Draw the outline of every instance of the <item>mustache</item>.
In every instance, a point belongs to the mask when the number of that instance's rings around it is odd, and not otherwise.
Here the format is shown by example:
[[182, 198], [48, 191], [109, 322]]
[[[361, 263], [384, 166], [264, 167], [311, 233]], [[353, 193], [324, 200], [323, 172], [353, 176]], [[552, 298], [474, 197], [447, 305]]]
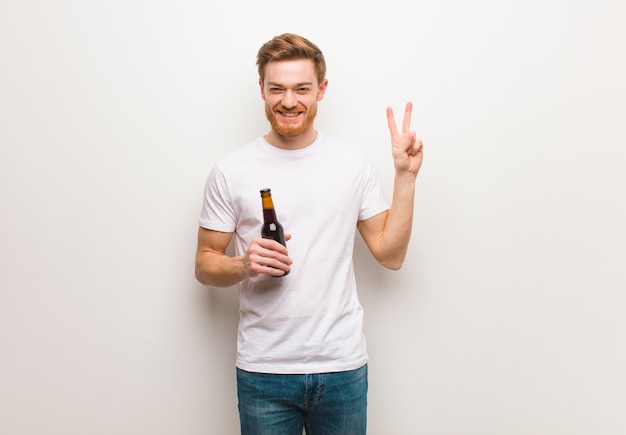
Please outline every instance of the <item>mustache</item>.
[[280, 105], [280, 106], [275, 108], [274, 111], [285, 112], [301, 112], [306, 113], [307, 111], [306, 107], [302, 106], [298, 106], [300, 105], [294, 107], [288, 108], [284, 106]]

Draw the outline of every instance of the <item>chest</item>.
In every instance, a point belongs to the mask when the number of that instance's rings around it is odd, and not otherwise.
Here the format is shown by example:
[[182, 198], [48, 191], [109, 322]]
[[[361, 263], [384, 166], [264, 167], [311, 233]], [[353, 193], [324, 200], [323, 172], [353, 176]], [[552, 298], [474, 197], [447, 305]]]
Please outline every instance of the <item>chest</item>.
[[289, 162], [276, 162], [269, 160], [261, 161], [244, 175], [242, 174], [232, 185], [230, 191], [238, 221], [245, 222], [252, 219], [256, 222], [262, 221], [260, 189], [270, 188], [278, 219], [284, 224], [293, 220], [325, 220], [333, 216], [340, 216], [351, 219], [357, 214], [361, 203], [363, 187], [362, 175], [360, 169], [354, 165], [342, 165], [336, 162], [313, 159]]

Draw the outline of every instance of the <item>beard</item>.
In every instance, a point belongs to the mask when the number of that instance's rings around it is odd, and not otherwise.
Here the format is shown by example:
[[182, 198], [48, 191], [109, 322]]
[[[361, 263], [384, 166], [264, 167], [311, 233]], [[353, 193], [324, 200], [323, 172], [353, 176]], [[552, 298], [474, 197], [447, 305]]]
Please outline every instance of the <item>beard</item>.
[[317, 114], [317, 106], [313, 105], [310, 110], [303, 110], [299, 108], [288, 110], [281, 108], [281, 111], [288, 112], [296, 110], [302, 112], [303, 118], [298, 124], [286, 123], [281, 123], [277, 118], [277, 116], [274, 110], [266, 105], [265, 108], [266, 116], [271, 125], [272, 129], [282, 136], [296, 136], [302, 133], [312, 126]]

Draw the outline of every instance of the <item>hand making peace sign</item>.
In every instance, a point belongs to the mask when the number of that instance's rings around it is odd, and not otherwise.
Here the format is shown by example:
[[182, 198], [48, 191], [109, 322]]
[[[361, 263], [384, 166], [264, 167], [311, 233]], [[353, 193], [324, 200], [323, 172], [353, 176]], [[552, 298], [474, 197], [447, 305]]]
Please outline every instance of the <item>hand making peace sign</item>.
[[422, 140], [416, 137], [415, 131], [410, 130], [410, 126], [412, 107], [412, 102], [406, 104], [402, 126], [402, 132], [398, 131], [391, 106], [387, 108], [387, 117], [389, 129], [391, 136], [392, 154], [396, 171], [396, 173], [408, 172], [416, 176], [420, 169], [423, 158], [423, 145]]

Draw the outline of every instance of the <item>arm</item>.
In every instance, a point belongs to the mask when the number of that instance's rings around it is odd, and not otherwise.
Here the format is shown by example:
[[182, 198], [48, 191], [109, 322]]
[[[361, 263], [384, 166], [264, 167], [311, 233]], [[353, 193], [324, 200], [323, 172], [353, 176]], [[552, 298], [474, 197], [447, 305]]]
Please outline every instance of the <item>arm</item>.
[[[205, 285], [219, 287], [227, 287], [235, 284], [247, 278], [263, 273], [276, 276], [280, 276], [290, 268], [291, 260], [287, 255], [287, 249], [279, 243], [273, 240], [259, 238], [253, 239], [245, 254], [233, 257], [226, 255], [226, 250], [232, 238], [233, 233], [222, 232], [210, 230], [200, 227], [198, 234], [198, 242], [195, 266], [195, 274], [198, 281]], [[286, 235], [286, 239], [290, 240], [290, 235]]]
[[366, 244], [373, 255], [380, 264], [390, 269], [397, 270], [402, 266], [406, 254], [411, 233], [413, 216], [415, 181], [422, 163], [423, 151], [423, 145], [421, 140], [417, 138], [415, 132], [410, 130], [410, 121], [412, 109], [412, 104], [408, 103], [405, 110], [402, 131], [398, 132], [391, 108], [387, 108], [387, 118], [390, 132], [395, 171], [393, 195], [390, 209], [369, 219], [357, 222], [358, 228]]

